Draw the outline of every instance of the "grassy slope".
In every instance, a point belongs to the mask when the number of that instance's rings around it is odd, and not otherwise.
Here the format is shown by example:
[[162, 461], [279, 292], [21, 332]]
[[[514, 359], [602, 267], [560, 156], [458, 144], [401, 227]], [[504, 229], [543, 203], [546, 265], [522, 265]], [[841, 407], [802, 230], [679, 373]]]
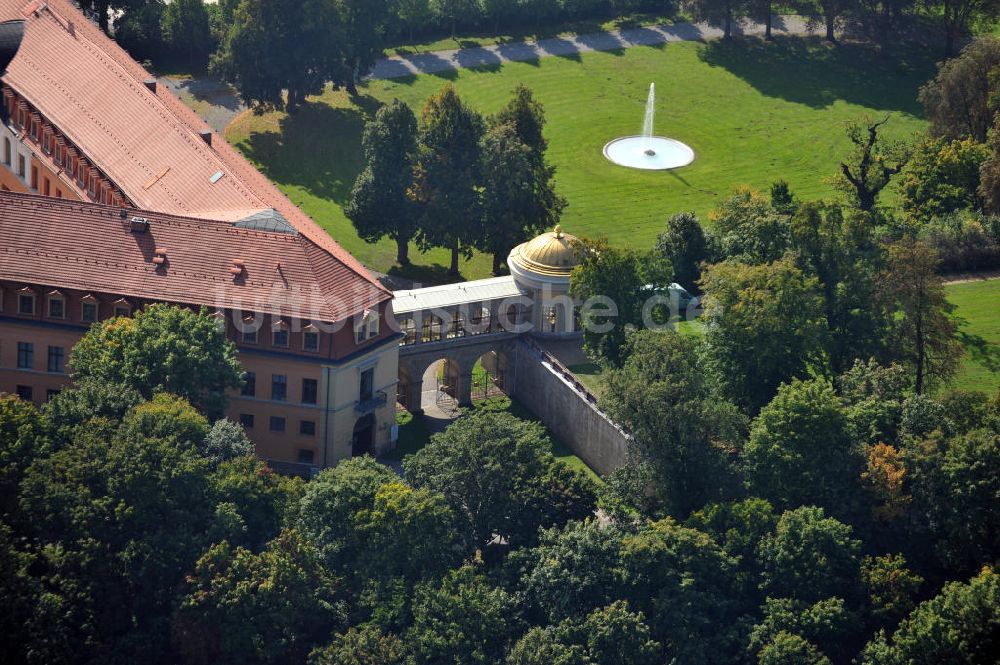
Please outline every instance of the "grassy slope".
[[[558, 190], [570, 200], [563, 224], [572, 234], [606, 237], [619, 245], [649, 246], [667, 215], [680, 210], [694, 210], [702, 216], [741, 182], [765, 189], [774, 179], [785, 178], [802, 199], [831, 196], [832, 188], [825, 182], [848, 147], [841, 123], [868, 113], [893, 113], [891, 133], [903, 137], [924, 128], [915, 99], [917, 88], [932, 72], [931, 58], [918, 55], [913, 63], [884, 66], [859, 46], [831, 48], [819, 41], [791, 38], [768, 44], [755, 40], [705, 44], [683, 43], [605, 53], [586, 53], [574, 58], [547, 57], [532, 63], [511, 63], [496, 68], [368, 83], [357, 101], [340, 92], [326, 91], [293, 117], [278, 113], [240, 116], [229, 128], [228, 137], [296, 202], [317, 219], [342, 244], [373, 269], [389, 271], [394, 255], [391, 242], [368, 245], [359, 240], [340, 209], [361, 166], [360, 137], [365, 120], [383, 103], [397, 96], [416, 108], [450, 78], [467, 101], [486, 114], [501, 108], [516, 82], [526, 83], [546, 107], [551, 160], [557, 167]], [[687, 141], [698, 154], [694, 165], [671, 173], [645, 173], [616, 167], [606, 162], [600, 150], [607, 140], [639, 131], [649, 81], [658, 82], [657, 132]], [[425, 255], [412, 254], [417, 265], [408, 275], [426, 282], [441, 278], [447, 257], [438, 249]], [[485, 277], [490, 267], [486, 258], [479, 256], [461, 265], [465, 278]]]
[[954, 387], [966, 390], [980, 390], [991, 394], [1000, 389], [1000, 345], [1000, 312], [1000, 279], [947, 285], [948, 297], [957, 307], [957, 314], [964, 320], [960, 333], [966, 352], [961, 369], [955, 380]]

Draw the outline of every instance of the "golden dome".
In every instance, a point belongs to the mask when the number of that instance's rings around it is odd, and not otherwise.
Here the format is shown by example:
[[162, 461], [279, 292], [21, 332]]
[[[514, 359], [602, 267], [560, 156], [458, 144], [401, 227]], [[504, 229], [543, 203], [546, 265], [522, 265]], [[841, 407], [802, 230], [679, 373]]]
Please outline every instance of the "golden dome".
[[580, 262], [578, 254], [579, 241], [576, 237], [563, 232], [558, 224], [553, 231], [544, 233], [518, 246], [511, 252], [509, 260], [516, 263], [522, 269], [538, 274], [552, 276], [568, 276]]

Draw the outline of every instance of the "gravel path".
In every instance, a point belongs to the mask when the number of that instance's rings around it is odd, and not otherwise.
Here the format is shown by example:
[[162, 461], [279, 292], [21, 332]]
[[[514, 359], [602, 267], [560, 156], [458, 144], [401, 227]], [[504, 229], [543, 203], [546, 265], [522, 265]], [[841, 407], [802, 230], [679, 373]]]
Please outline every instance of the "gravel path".
[[[530, 61], [552, 56], [569, 57], [584, 52], [618, 50], [635, 46], [649, 46], [678, 41], [698, 41], [723, 37], [722, 29], [703, 23], [686, 23], [652, 26], [573, 36], [560, 37], [531, 41], [390, 57], [379, 60], [367, 79], [390, 79], [422, 74], [440, 73], [459, 69], [496, 66], [506, 62]], [[772, 29], [775, 35], [798, 35], [815, 34], [817, 30], [811, 30], [804, 18], [796, 16], [775, 16]], [[733, 29], [734, 34], [763, 36], [764, 24], [746, 22]]]
[[[722, 29], [703, 23], [678, 23], [671, 25], [651, 26], [588, 34], [470, 48], [446, 50], [405, 56], [393, 56], [378, 60], [367, 79], [391, 79], [423, 74], [441, 73], [466, 68], [498, 66], [505, 62], [533, 61], [543, 57], [571, 57], [584, 52], [620, 50], [634, 46], [649, 46], [680, 41], [699, 41], [723, 37]], [[215, 130], [221, 133], [232, 120], [246, 109], [233, 87], [210, 78], [184, 78], [162, 77], [158, 80], [177, 95]], [[816, 34], [801, 16], [774, 16], [773, 31], [775, 35], [797, 35]], [[764, 25], [746, 22], [734, 27], [734, 34], [760, 36], [764, 34]]]

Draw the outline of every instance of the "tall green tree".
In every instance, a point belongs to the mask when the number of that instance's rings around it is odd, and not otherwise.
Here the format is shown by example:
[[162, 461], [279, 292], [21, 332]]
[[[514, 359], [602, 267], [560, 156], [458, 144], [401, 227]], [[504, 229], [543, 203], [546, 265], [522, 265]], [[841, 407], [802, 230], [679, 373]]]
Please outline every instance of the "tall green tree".
[[775, 397], [760, 413], [753, 423], [749, 440], [743, 451], [746, 475], [752, 494], [768, 499], [777, 509], [790, 509], [802, 505], [816, 505], [825, 508], [827, 512], [846, 518], [850, 518], [858, 488], [858, 479], [864, 464], [864, 456], [856, 442], [845, 411], [829, 383], [821, 378], [803, 382], [796, 380], [782, 386]]
[[502, 661], [509, 642], [516, 633], [517, 623], [514, 597], [503, 589], [494, 586], [471, 564], [448, 573], [439, 583], [424, 583], [416, 588], [413, 604], [413, 622], [405, 638], [412, 647], [412, 664], [417, 665], [430, 665], [447, 662], [457, 665], [491, 665]]
[[939, 259], [935, 251], [922, 242], [904, 239], [891, 246], [888, 251], [888, 262], [882, 280], [882, 297], [892, 304], [896, 313], [893, 335], [894, 347], [905, 362], [911, 366], [914, 377], [914, 389], [919, 395], [929, 386], [950, 378], [956, 370], [963, 350], [956, 338], [957, 325], [953, 316], [954, 306], [948, 301], [941, 277], [936, 274]]
[[818, 280], [823, 299], [826, 327], [829, 334], [827, 347], [831, 372], [841, 374], [857, 360], [884, 355], [885, 338], [890, 318], [885, 306], [877, 297], [879, 271], [882, 260], [882, 251], [865, 216], [849, 211], [845, 212], [840, 206], [820, 203], [806, 203], [799, 206], [790, 223], [790, 247], [795, 252], [797, 265], [807, 274]]
[[395, 0], [394, 5], [394, 9], [398, 18], [406, 28], [408, 40], [411, 44], [414, 40], [414, 29], [426, 26], [433, 14], [431, 4], [431, 0]]
[[[509, 205], [522, 211], [521, 215], [527, 223], [521, 226], [519, 231], [499, 244], [501, 259], [517, 243], [541, 229], [552, 228], [557, 224], [567, 201], [556, 193], [554, 181], [555, 168], [546, 161], [547, 141], [544, 136], [545, 116], [543, 106], [535, 100], [530, 89], [521, 83], [514, 88], [511, 100], [491, 119], [494, 129], [507, 124], [511, 127], [520, 141], [528, 150], [522, 154], [528, 161], [531, 168], [512, 172], [509, 177], [516, 180], [528, 181], [527, 173], [530, 169], [530, 192], [518, 190], [510, 192], [514, 197]], [[513, 148], [503, 151], [498, 150], [498, 142], [493, 141], [491, 150], [484, 144], [484, 202], [487, 210], [494, 209], [493, 217], [497, 217], [503, 204], [502, 198], [490, 189], [512, 188], [512, 184], [501, 183], [503, 176], [498, 167], [504, 160], [497, 159], [501, 155], [509, 155], [522, 152]], [[492, 223], [487, 219], [483, 229], [487, 237], [492, 233]], [[494, 273], [499, 268], [494, 252]], [[507, 223], [504, 227], [518, 228]]]
[[979, 196], [980, 174], [984, 164], [990, 159], [991, 152], [988, 146], [969, 138], [962, 140], [927, 140], [917, 144], [912, 157], [900, 174], [899, 185], [902, 208], [908, 217], [919, 223], [925, 223], [935, 217], [961, 210], [981, 207], [981, 201]]
[[362, 149], [367, 163], [355, 182], [348, 204], [344, 208], [345, 215], [351, 220], [360, 237], [367, 242], [373, 243], [386, 236], [395, 241], [397, 248], [396, 262], [403, 266], [409, 263], [409, 243], [417, 236], [420, 212], [414, 199], [413, 187], [418, 156], [418, 135], [416, 118], [409, 106], [397, 99], [390, 104], [379, 109], [373, 119], [366, 124], [362, 140]]
[[657, 236], [656, 248], [669, 261], [673, 269], [673, 280], [687, 289], [694, 289], [700, 280], [702, 263], [714, 258], [712, 248], [699, 220], [694, 212], [684, 212], [671, 215], [667, 220], [666, 229]]
[[177, 54], [183, 54], [189, 66], [199, 70], [205, 66], [209, 55], [215, 48], [209, 22], [209, 15], [203, 0], [174, 0], [165, 8], [161, 22], [164, 42]]
[[340, 16], [340, 23], [342, 27], [344, 66], [346, 70], [343, 83], [351, 95], [357, 95], [356, 82], [371, 70], [376, 61], [382, 56], [384, 38], [392, 17], [390, 10], [390, 0], [335, 0]]
[[686, 3], [686, 7], [697, 20], [704, 21], [723, 28], [724, 38], [729, 39], [732, 35], [732, 28], [734, 23], [747, 14], [749, 3], [745, 0], [690, 0]]
[[551, 454], [551, 444], [540, 424], [521, 420], [508, 413], [483, 411], [470, 414], [455, 422], [443, 433], [434, 435], [428, 445], [404, 460], [405, 478], [415, 486], [441, 493], [459, 516], [464, 537], [471, 548], [482, 549], [498, 535], [510, 545], [532, 544], [536, 539], [539, 528], [562, 524], [571, 519], [580, 519], [590, 514], [594, 507], [594, 491], [587, 479], [577, 473], [569, 473]]
[[642, 254], [633, 250], [619, 250], [602, 240], [586, 243], [580, 250], [582, 261], [572, 272], [570, 280], [570, 295], [582, 303], [580, 314], [584, 340], [584, 349], [591, 357], [615, 367], [622, 366], [627, 335], [631, 329], [653, 325], [667, 325], [670, 312], [661, 311], [669, 303], [661, 302], [662, 307], [648, 307], [651, 298], [659, 294], [666, 301], [665, 289], [669, 283], [670, 267], [664, 258], [655, 251]]
[[703, 275], [705, 333], [707, 366], [719, 382], [724, 394], [753, 415], [772, 398], [781, 383], [806, 375], [811, 368], [822, 368], [826, 362], [823, 353], [827, 333], [818, 281], [803, 274], [789, 258], [778, 262], [756, 266], [725, 262], [710, 267]]
[[969, 35], [975, 25], [980, 22], [987, 24], [994, 22], [1000, 13], [1000, 0], [938, 0], [945, 30], [945, 45], [944, 56], [949, 58], [955, 55], [955, 44]]
[[459, 255], [470, 256], [480, 236], [480, 201], [479, 190], [481, 158], [480, 139], [483, 133], [484, 123], [480, 115], [462, 102], [453, 86], [449, 84], [427, 100], [421, 114], [419, 148], [420, 156], [415, 189], [418, 201], [422, 204], [420, 247], [426, 249], [437, 245], [451, 250], [451, 261], [448, 273], [452, 276], [459, 275]]
[[481, 143], [482, 209], [482, 235], [478, 244], [481, 250], [492, 255], [493, 275], [499, 275], [503, 261], [514, 246], [541, 231], [540, 220], [536, 217], [535, 192], [535, 174], [528, 146], [521, 141], [512, 125], [499, 124], [486, 131]]
[[164, 304], [154, 304], [138, 312], [132, 318], [120, 317], [107, 320], [93, 326], [73, 348], [70, 361], [71, 377], [77, 382], [96, 381], [136, 391], [148, 400], [157, 392], [169, 392], [185, 398], [212, 418], [221, 417], [227, 402], [226, 390], [241, 386], [243, 372], [236, 358], [236, 348], [219, 328], [218, 321], [204, 310], [200, 313]]
[[723, 257], [751, 264], [759, 264], [778, 261], [787, 249], [789, 236], [788, 217], [774, 209], [768, 199], [761, 193], [748, 187], [739, 187], [709, 214], [719, 246], [719, 250]]
[[977, 38], [965, 47], [958, 57], [946, 60], [939, 65], [937, 75], [921, 87], [918, 98], [930, 122], [930, 133], [932, 137], [950, 140], [961, 140], [970, 137], [981, 144], [987, 140], [989, 131], [993, 126], [997, 100], [996, 94], [998, 81], [996, 71], [1000, 63], [1000, 40], [988, 35]]
[[909, 488], [913, 498], [913, 517], [919, 531], [928, 530], [935, 542], [936, 553], [950, 570], [969, 573], [991, 563], [1000, 549], [1000, 520], [990, 507], [1000, 492], [1000, 433], [980, 428], [964, 435], [949, 436], [937, 430], [924, 439], [909, 442], [903, 449], [903, 459], [910, 478]]
[[707, 502], [721, 500], [732, 487], [733, 479], [728, 450], [737, 445], [745, 426], [745, 420], [736, 407], [715, 395], [700, 361], [702, 350], [700, 340], [672, 332], [637, 331], [628, 336], [624, 366], [606, 372], [606, 389], [601, 399], [602, 408], [617, 422], [627, 427], [632, 434], [631, 448], [640, 463], [648, 466], [652, 482], [643, 489], [644, 493], [655, 495], [661, 511], [680, 519]]
[[327, 82], [346, 84], [353, 73], [345, 62], [345, 34], [337, 4], [330, 0], [242, 0], [234, 15], [233, 22], [211, 62], [211, 70], [236, 86], [245, 104], [261, 110], [286, 109], [293, 114], [304, 101], [306, 94], [319, 94]]
[[1000, 623], [1000, 574], [988, 567], [966, 583], [949, 581], [937, 596], [920, 604], [888, 639], [882, 632], [866, 647], [859, 660], [863, 665], [895, 665], [903, 663], [918, 665], [930, 665], [940, 663], [967, 663], [971, 665], [985, 665], [996, 662], [996, 654], [1000, 649], [997, 627]]
[[854, 537], [850, 526], [826, 516], [822, 508], [811, 506], [804, 506], [784, 513], [780, 516], [774, 533], [765, 535], [759, 543], [757, 556], [762, 567], [761, 588], [771, 597], [789, 598], [810, 603], [833, 597], [842, 598], [849, 602], [856, 599], [860, 591], [860, 564], [859, 555], [862, 543]]
[[207, 665], [211, 663], [273, 663], [302, 662], [311, 649], [344, 624], [345, 617], [336, 581], [324, 567], [319, 553], [296, 531], [287, 529], [258, 554], [224, 541], [211, 547], [198, 561], [173, 623], [174, 642], [186, 662]]

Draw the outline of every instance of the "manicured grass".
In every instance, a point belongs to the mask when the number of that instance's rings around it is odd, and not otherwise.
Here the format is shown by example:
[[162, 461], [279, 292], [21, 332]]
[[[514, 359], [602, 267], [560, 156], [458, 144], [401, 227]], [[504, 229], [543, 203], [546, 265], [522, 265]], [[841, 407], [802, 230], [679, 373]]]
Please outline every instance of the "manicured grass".
[[956, 314], [963, 319], [959, 334], [966, 352], [953, 387], [965, 390], [977, 390], [993, 394], [1000, 388], [1000, 278], [992, 280], [951, 284], [946, 287], [950, 301], [957, 306]]
[[[703, 217], [739, 183], [765, 189], [776, 179], [786, 179], [800, 199], [828, 198], [834, 191], [827, 181], [848, 149], [842, 123], [862, 116], [892, 114], [887, 133], [903, 138], [926, 127], [915, 99], [918, 87], [933, 73], [933, 55], [913, 51], [900, 62], [885, 64], [861, 45], [830, 46], [817, 39], [784, 38], [768, 44], [754, 39], [630, 48], [619, 52], [585, 53], [571, 58], [549, 57], [533, 62], [367, 83], [354, 101], [341, 91], [329, 91], [309, 103], [293, 118], [280, 113], [240, 116], [230, 126], [227, 137], [342, 244], [372, 269], [388, 272], [393, 268], [394, 246], [389, 240], [372, 245], [361, 242], [341, 210], [361, 165], [360, 138], [364, 123], [382, 104], [398, 96], [416, 109], [448, 80], [452, 80], [464, 99], [484, 113], [493, 113], [505, 104], [518, 81], [530, 86], [546, 109], [550, 160], [557, 168], [557, 189], [570, 201], [562, 222], [567, 232], [590, 237], [606, 235], [615, 245], [649, 247], [670, 213], [691, 209]], [[657, 132], [684, 140], [698, 155], [693, 165], [673, 172], [640, 172], [610, 165], [601, 153], [608, 139], [639, 132], [649, 81], [658, 83]], [[411, 251], [414, 265], [402, 274], [425, 283], [444, 280], [447, 253], [436, 249], [424, 255]], [[488, 258], [478, 255], [460, 265], [465, 279], [486, 276], [490, 268]]]
[[587, 389], [598, 397], [602, 396], [606, 388], [606, 386], [603, 376], [603, 370], [601, 366], [592, 362], [587, 362], [569, 366], [568, 368]]

